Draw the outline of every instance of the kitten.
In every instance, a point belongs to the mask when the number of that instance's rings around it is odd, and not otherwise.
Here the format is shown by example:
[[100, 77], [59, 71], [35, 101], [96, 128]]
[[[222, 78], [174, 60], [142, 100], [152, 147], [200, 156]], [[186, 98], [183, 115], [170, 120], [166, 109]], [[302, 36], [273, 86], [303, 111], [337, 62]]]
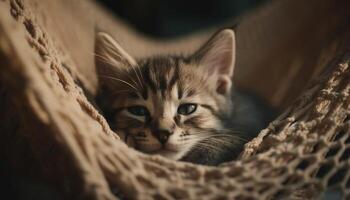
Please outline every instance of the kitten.
[[97, 103], [102, 110], [110, 125], [126, 142], [133, 141], [135, 148], [145, 153], [161, 155], [170, 159], [179, 160], [208, 165], [215, 165], [231, 160], [237, 156], [245, 142], [255, 136], [259, 129], [263, 128], [266, 124], [263, 120], [265, 115], [258, 101], [246, 94], [232, 93], [232, 78], [234, 73], [235, 53], [235, 33], [229, 29], [225, 29], [216, 34], [196, 52], [189, 56], [176, 56], [172, 55], [158, 56], [136, 60], [129, 55], [112, 37], [105, 33], [98, 33], [96, 37], [95, 52], [96, 65], [99, 83], [99, 89], [97, 99]]

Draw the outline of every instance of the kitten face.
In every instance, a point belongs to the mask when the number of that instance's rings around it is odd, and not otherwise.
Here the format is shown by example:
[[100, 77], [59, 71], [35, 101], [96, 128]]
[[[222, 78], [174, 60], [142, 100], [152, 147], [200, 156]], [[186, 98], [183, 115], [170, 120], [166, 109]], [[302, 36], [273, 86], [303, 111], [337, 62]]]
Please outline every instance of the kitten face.
[[107, 34], [101, 33], [97, 36], [96, 47], [96, 62], [99, 79], [100, 104], [105, 113], [108, 113], [111, 127], [119, 133], [123, 139], [132, 138], [137, 149], [143, 152], [153, 154], [159, 154], [171, 159], [180, 159], [191, 149], [222, 129], [221, 118], [229, 114], [231, 106], [230, 93], [234, 59], [234, 36], [232, 31], [225, 30], [215, 36], [192, 56], [186, 57], [165, 56], [143, 59], [136, 61], [130, 56]]

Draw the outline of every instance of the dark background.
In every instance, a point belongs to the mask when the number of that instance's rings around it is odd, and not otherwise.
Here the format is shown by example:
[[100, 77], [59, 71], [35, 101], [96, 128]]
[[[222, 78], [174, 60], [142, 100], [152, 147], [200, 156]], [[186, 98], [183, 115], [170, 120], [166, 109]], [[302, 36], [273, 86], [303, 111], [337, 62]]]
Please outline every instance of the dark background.
[[117, 15], [143, 33], [149, 36], [165, 38], [179, 36], [197, 30], [203, 29], [224, 22], [229, 18], [232, 18], [239, 15], [247, 10], [255, 7], [267, 0], [217, 0], [213, 1], [207, 0], [130, 0], [97, 0], [100, 2]]

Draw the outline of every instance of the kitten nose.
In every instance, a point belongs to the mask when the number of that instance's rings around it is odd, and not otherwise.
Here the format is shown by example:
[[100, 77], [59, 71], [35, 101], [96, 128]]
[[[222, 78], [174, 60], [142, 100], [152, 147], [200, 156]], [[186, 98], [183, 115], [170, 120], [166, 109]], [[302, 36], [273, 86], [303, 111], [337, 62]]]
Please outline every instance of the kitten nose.
[[157, 138], [162, 145], [164, 145], [168, 140], [170, 135], [173, 135], [171, 134], [173, 133], [168, 130], [159, 130], [157, 136]]

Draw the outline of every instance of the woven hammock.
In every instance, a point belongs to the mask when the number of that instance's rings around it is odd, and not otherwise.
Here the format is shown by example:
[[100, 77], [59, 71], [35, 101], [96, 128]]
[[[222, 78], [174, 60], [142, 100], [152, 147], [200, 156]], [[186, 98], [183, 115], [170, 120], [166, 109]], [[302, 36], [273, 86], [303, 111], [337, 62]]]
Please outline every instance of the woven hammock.
[[251, 89], [284, 112], [254, 139], [246, 144], [243, 151], [237, 160], [214, 167], [203, 166], [169, 160], [159, 156], [149, 156], [136, 151], [124, 144], [109, 127], [104, 118], [88, 100], [87, 95], [94, 95], [96, 88], [93, 54], [95, 28], [100, 28], [110, 33], [136, 58], [162, 52], [172, 53], [193, 51], [213, 33], [214, 29], [201, 32], [175, 40], [159, 41], [144, 37], [91, 0], [57, 0], [53, 1], [33, 0], [0, 0], [0, 161], [1, 169], [6, 169], [3, 173], [13, 178], [29, 180], [49, 187], [64, 199], [312, 199], [329, 196], [350, 199], [350, 51], [349, 47], [350, 31], [350, 3], [346, 0], [285, 0], [273, 1], [243, 16], [237, 31], [238, 50], [235, 82], [238, 86]]

